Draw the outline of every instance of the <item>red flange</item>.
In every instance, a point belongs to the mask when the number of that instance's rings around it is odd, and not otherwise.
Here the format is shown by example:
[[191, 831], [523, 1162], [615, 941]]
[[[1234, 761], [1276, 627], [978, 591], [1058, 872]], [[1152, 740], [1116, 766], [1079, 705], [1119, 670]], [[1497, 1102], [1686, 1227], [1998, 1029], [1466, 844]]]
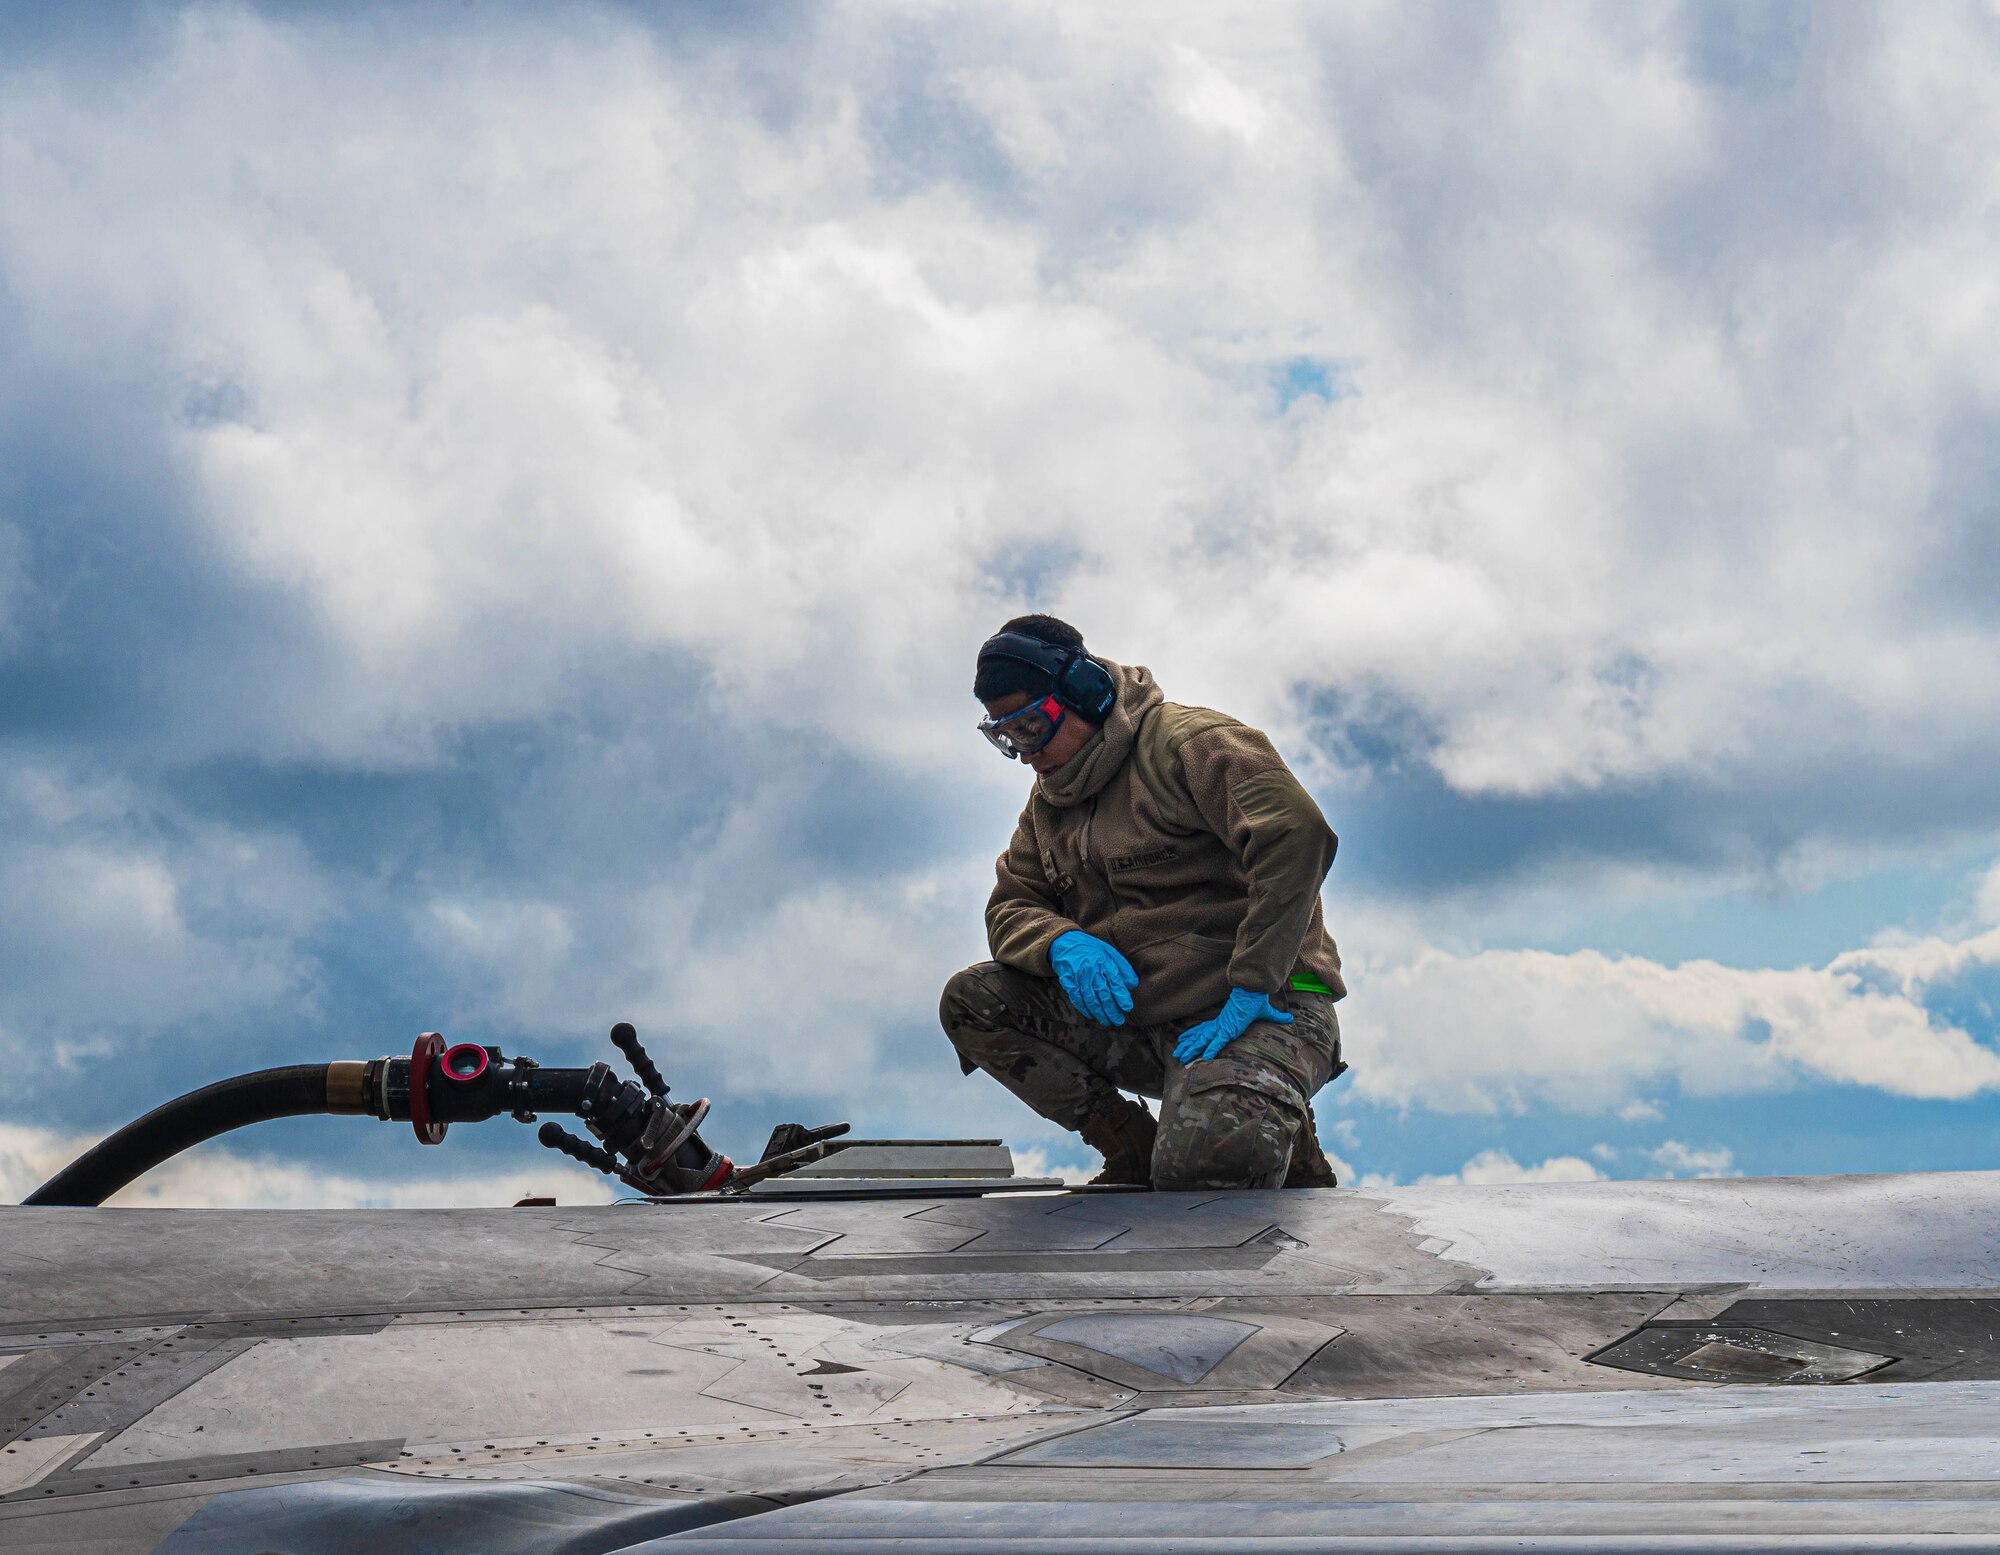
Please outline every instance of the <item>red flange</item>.
[[440, 1144], [445, 1139], [448, 1123], [433, 1121], [429, 1104], [428, 1086], [432, 1070], [446, 1047], [442, 1035], [437, 1032], [424, 1032], [417, 1038], [412, 1050], [410, 1074], [410, 1116], [413, 1129], [419, 1142], [426, 1145]]

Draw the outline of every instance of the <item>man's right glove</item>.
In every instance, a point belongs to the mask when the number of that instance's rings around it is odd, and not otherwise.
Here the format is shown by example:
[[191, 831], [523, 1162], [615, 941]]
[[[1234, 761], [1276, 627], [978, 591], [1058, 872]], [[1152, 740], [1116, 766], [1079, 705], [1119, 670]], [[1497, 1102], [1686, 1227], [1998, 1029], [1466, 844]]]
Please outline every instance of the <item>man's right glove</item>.
[[1120, 1026], [1132, 1007], [1131, 990], [1138, 985], [1138, 975], [1124, 956], [1109, 943], [1077, 929], [1058, 936], [1049, 947], [1050, 964], [1071, 1004], [1087, 1018], [1102, 1025]]

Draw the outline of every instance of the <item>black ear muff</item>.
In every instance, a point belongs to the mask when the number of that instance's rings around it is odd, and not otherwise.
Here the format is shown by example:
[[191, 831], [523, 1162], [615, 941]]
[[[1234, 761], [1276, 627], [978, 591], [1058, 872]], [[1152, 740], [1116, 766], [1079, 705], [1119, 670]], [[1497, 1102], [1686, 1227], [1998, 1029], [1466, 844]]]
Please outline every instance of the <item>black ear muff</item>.
[[1090, 722], [1102, 725], [1115, 705], [1116, 687], [1111, 675], [1100, 662], [1079, 654], [1070, 660], [1056, 676], [1055, 690], [1059, 700]]
[[1022, 663], [1049, 674], [1055, 695], [1062, 705], [1091, 722], [1102, 725], [1116, 703], [1116, 685], [1109, 671], [1100, 663], [1076, 649], [1046, 642], [1020, 633], [1003, 631], [988, 639], [979, 652], [981, 661], [994, 656]]

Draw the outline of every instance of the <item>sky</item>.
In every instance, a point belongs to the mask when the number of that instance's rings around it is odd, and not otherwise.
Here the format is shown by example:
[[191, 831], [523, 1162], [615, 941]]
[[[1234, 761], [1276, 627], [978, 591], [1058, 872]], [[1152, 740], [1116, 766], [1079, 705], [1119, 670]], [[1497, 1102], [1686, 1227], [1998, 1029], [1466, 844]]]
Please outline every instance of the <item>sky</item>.
[[[1026, 785], [974, 732], [973, 652], [1007, 615], [1058, 612], [1103, 653], [1268, 730], [1343, 838], [1324, 904], [1351, 973], [1341, 1016], [1350, 1070], [1317, 1103], [1327, 1147], [1354, 1183], [1963, 1169], [2000, 1165], [2000, 93], [1996, 3], [917, 4], [8, 4], [0, 5], [0, 1197], [17, 1197], [96, 1136], [179, 1091], [257, 1066], [400, 1053], [426, 1028], [564, 1064], [607, 1057], [610, 1024], [633, 1020], [680, 1095], [714, 1098], [713, 1143], [753, 1157], [773, 1122], [851, 1120], [862, 1134], [1004, 1136], [1031, 1170], [1090, 1168], [1091, 1152], [955, 1062], [935, 1020], [944, 979], [984, 953], [980, 909]], [[502, 1120], [421, 1149], [405, 1128], [334, 1118], [262, 1126], [163, 1168], [121, 1203], [505, 1203], [522, 1190], [603, 1199], [609, 1188]]]

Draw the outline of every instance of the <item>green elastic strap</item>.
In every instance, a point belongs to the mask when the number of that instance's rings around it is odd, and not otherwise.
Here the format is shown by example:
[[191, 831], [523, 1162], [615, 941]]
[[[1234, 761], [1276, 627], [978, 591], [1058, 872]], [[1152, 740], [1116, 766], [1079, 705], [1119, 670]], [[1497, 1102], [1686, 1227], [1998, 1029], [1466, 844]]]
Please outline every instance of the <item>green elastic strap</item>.
[[1288, 986], [1294, 990], [1311, 993], [1331, 995], [1333, 991], [1329, 985], [1311, 974], [1301, 973], [1291, 976]]

